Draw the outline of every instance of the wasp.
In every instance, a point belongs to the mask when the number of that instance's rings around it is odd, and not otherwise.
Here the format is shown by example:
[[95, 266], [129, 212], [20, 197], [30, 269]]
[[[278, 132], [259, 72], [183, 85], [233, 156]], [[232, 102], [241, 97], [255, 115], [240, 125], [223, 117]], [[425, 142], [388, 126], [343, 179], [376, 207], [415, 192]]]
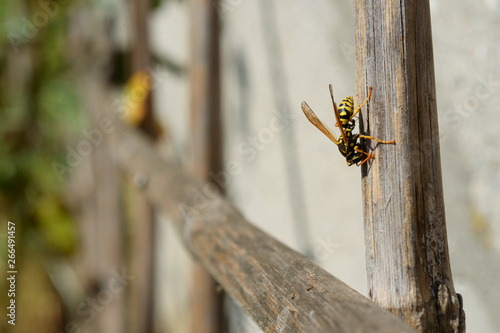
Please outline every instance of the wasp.
[[333, 142], [336, 144], [341, 154], [346, 158], [346, 162], [348, 166], [355, 164], [359, 166], [365, 163], [374, 156], [372, 152], [368, 153], [362, 149], [362, 139], [366, 139], [375, 140], [384, 144], [394, 144], [395, 140], [387, 141], [383, 141], [372, 136], [368, 136], [360, 134], [353, 134], [352, 132], [355, 126], [355, 122], [354, 118], [360, 111], [363, 106], [367, 104], [371, 96], [372, 91], [372, 87], [369, 87], [369, 93], [364, 103], [358, 106], [358, 99], [356, 95], [356, 103], [354, 106], [352, 96], [344, 98], [337, 109], [334, 99], [332, 86], [330, 83], [329, 88], [335, 115], [336, 119], [336, 125], [340, 130], [341, 134], [338, 140], [331, 130], [325, 125], [319, 119], [305, 101], [301, 105], [303, 111], [308, 120], [329, 138]]

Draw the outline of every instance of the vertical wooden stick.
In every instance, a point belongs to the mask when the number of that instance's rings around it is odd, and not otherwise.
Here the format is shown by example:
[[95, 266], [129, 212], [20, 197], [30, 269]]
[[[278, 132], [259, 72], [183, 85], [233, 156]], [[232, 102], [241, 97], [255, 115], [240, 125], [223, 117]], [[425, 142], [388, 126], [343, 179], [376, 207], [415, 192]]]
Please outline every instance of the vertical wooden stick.
[[[141, 192], [130, 191], [129, 196], [128, 209], [131, 215], [130, 231], [130, 264], [135, 280], [130, 289], [128, 321], [128, 332], [138, 332], [151, 333], [154, 329], [155, 262], [155, 218], [154, 209]], [[133, 44], [131, 52], [131, 72], [144, 71], [150, 66], [150, 57], [148, 23], [150, 0], [133, 0], [131, 4], [131, 13], [130, 17], [132, 22]], [[152, 92], [150, 91], [144, 105], [144, 119], [137, 125], [149, 138], [156, 139], [152, 107]]]
[[[191, 52], [190, 75], [191, 121], [191, 170], [197, 177], [209, 181], [211, 176], [222, 169], [222, 151], [220, 103], [219, 52], [219, 23], [213, 0], [191, 0]], [[200, 266], [195, 263], [193, 270], [191, 305], [192, 312], [191, 327], [191, 332], [210, 333], [224, 332], [223, 309], [223, 293], [217, 293], [215, 280]]]
[[430, 15], [428, 1], [371, 1], [355, 0], [355, 7], [357, 30], [356, 34], [359, 96], [366, 96], [369, 86], [373, 86], [373, 96], [362, 116], [363, 132], [384, 140], [396, 140], [396, 145], [377, 145], [376, 141], [367, 141], [368, 148], [374, 149], [375, 159], [363, 168], [363, 183], [365, 222], [365, 236], [369, 295], [374, 301], [394, 314], [404, 319], [408, 324], [422, 332], [457, 332], [460, 324], [460, 303], [454, 289], [449, 261], [441, 172]]

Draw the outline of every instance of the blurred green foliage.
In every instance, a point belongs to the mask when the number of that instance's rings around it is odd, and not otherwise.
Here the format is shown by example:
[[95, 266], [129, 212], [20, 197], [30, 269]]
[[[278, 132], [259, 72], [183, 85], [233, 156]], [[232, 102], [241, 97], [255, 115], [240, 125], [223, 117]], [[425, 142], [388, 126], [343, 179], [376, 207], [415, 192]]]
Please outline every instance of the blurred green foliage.
[[[53, 16], [46, 12], [47, 25], [37, 24], [35, 35], [28, 35], [24, 32], [29, 28], [29, 18], [42, 11], [41, 2], [27, 1], [3, 2], [0, 9], [4, 31], [1, 39], [3, 52], [0, 56], [1, 77], [0, 102], [1, 117], [0, 128], [0, 199], [0, 217], [2, 222], [6, 220], [17, 221], [22, 227], [19, 242], [23, 242], [23, 237], [35, 234], [42, 237], [30, 237], [31, 242], [27, 246], [38, 253], [51, 254], [70, 254], [75, 246], [75, 235], [74, 224], [68, 214], [63, 201], [63, 186], [52, 169], [52, 162], [62, 160], [66, 141], [76, 134], [82, 123], [82, 119], [75, 85], [71, 82], [68, 64], [65, 58], [66, 22], [65, 8], [59, 4]], [[20, 40], [15, 38], [21, 38], [23, 44], [17, 44]], [[20, 23], [15, 24], [16, 18]]]
[[[15, 1], [0, 1], [0, 263], [0, 270], [7, 262], [6, 239], [7, 221], [16, 222], [16, 261], [19, 277], [18, 281], [21, 294], [17, 300], [23, 303], [19, 308], [25, 327], [16, 325], [16, 332], [33, 331], [29, 323], [38, 323], [36, 331], [60, 331], [64, 321], [60, 299], [50, 280], [50, 263], [71, 255], [77, 248], [77, 229], [67, 207], [65, 185], [54, 169], [55, 162], [65, 165], [66, 147], [80, 137], [82, 129], [86, 127], [86, 121], [79, 97], [77, 75], [71, 71], [78, 59], [69, 60], [71, 31], [69, 24], [72, 11], [94, 6], [115, 12], [118, 0], [19, 0]], [[113, 62], [112, 74], [118, 74], [116, 83], [119, 87], [131, 73], [121, 71], [129, 68], [127, 63], [129, 50], [123, 50], [123, 62]], [[6, 306], [7, 285], [4, 278], [0, 283], [0, 307]], [[167, 68], [175, 68], [179, 74], [183, 69], [167, 59], [164, 63]], [[151, 0], [152, 7], [156, 8], [163, 0]], [[6, 324], [4, 320], [0, 324], [0, 331], [4, 331]]]
[[[41, 330], [59, 326], [61, 304], [56, 304], [58, 297], [50, 283], [49, 275], [44, 268], [49, 261], [73, 254], [76, 247], [76, 226], [69, 213], [65, 202], [64, 183], [59, 180], [52, 167], [52, 162], [64, 160], [64, 149], [68, 141], [78, 133], [84, 123], [76, 88], [71, 76], [66, 56], [67, 24], [69, 5], [58, 4], [52, 12], [48, 12], [41, 6], [50, 2], [24, 0], [23, 1], [0, 1], [0, 117], [0, 236], [5, 235], [8, 221], [16, 222], [16, 267], [18, 274], [16, 300], [24, 304], [18, 306], [18, 317], [23, 317], [23, 321], [16, 324], [16, 332], [29, 331], [28, 322], [38, 322]], [[0, 268], [7, 264], [6, 237], [0, 237]], [[7, 286], [3, 280], [0, 284], [1, 306], [6, 305]], [[31, 307], [35, 304], [44, 308], [42, 312]], [[0, 332], [5, 328], [5, 320], [0, 323]], [[35, 279], [40, 282], [34, 285], [31, 279]]]

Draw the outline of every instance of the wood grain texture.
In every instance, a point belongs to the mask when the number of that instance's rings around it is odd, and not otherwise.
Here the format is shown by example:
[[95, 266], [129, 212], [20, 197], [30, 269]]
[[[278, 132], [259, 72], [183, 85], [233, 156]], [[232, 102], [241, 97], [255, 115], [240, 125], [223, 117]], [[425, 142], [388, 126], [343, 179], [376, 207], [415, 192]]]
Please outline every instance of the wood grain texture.
[[363, 184], [367, 270], [370, 296], [375, 302], [403, 319], [411, 326], [422, 332], [454, 332], [458, 331], [460, 306], [453, 284], [448, 251], [441, 171], [430, 15], [428, 1], [367, 1], [355, 0], [355, 7], [357, 31], [356, 35], [359, 91], [361, 96], [365, 96], [369, 86], [373, 86], [373, 95], [362, 116], [363, 132], [384, 140], [395, 140], [397, 145], [377, 145], [368, 140], [367, 147], [374, 149], [375, 159], [363, 168]]
[[112, 146], [114, 158], [120, 169], [130, 177], [139, 174], [147, 177], [147, 183], [143, 188], [148, 199], [172, 219], [186, 247], [198, 261], [242, 307], [265, 332], [414, 332], [411, 328], [358, 293], [303, 256], [287, 247], [246, 221], [232, 205], [223, 199], [214, 186], [198, 181], [159, 157], [147, 140], [130, 129], [117, 124], [113, 134]]

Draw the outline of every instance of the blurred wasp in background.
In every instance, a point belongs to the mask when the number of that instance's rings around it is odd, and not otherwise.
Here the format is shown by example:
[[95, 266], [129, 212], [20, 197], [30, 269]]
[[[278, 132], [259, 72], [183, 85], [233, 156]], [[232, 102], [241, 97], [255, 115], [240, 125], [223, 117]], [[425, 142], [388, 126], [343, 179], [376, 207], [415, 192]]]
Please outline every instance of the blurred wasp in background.
[[151, 136], [155, 138], [161, 137], [164, 133], [164, 129], [156, 120], [151, 111], [151, 98], [152, 80], [151, 75], [146, 69], [134, 72], [127, 81], [124, 88], [122, 101], [124, 108], [122, 116], [122, 120], [127, 124], [133, 127], [142, 129]]
[[337, 109], [334, 99], [332, 86], [330, 83], [329, 88], [336, 119], [336, 127], [339, 127], [341, 134], [338, 140], [331, 130], [325, 125], [319, 119], [305, 101], [301, 105], [302, 109], [308, 120], [322, 132], [332, 141], [337, 145], [340, 152], [345, 158], [348, 166], [355, 164], [358, 166], [366, 163], [369, 159], [374, 158], [373, 153], [364, 151], [362, 139], [366, 139], [375, 140], [384, 144], [395, 144], [394, 140], [388, 141], [384, 141], [373, 137], [360, 134], [353, 134], [352, 132], [355, 126], [355, 122], [354, 118], [359, 112], [363, 106], [367, 104], [371, 96], [372, 91], [372, 87], [369, 87], [369, 92], [368, 96], [363, 104], [358, 107], [358, 99], [356, 95], [356, 103], [354, 106], [352, 96], [344, 98]]

